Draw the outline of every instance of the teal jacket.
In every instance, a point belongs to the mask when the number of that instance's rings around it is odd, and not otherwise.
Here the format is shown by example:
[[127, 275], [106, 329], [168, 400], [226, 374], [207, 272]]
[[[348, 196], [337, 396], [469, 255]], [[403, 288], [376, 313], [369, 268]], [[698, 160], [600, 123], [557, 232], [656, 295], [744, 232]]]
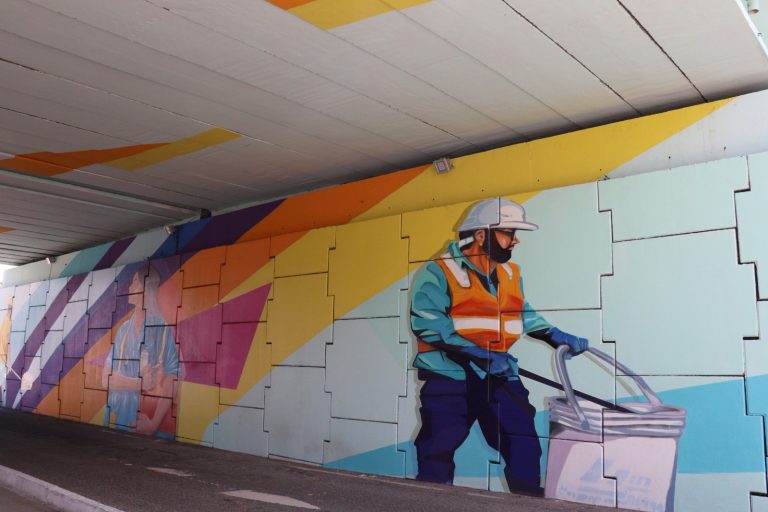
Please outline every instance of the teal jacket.
[[[410, 325], [413, 333], [417, 338], [427, 343], [435, 343], [440, 345], [439, 350], [418, 353], [413, 364], [414, 368], [422, 369], [457, 380], [466, 380], [464, 368], [449, 357], [449, 352], [456, 358], [462, 358], [462, 351], [477, 350], [477, 346], [456, 332], [450, 315], [451, 299], [447, 278], [442, 268], [435, 261], [429, 261], [420, 269], [414, 279], [411, 289]], [[487, 276], [479, 271], [462, 253], [457, 242], [449, 243], [448, 252], [460, 266], [480, 277], [487, 291], [496, 297], [498, 282], [495, 269]], [[554, 327], [525, 302], [522, 314], [523, 334], [548, 331]], [[485, 378], [486, 372], [467, 358], [469, 365], [481, 378]], [[522, 289], [522, 277], [520, 287]]]

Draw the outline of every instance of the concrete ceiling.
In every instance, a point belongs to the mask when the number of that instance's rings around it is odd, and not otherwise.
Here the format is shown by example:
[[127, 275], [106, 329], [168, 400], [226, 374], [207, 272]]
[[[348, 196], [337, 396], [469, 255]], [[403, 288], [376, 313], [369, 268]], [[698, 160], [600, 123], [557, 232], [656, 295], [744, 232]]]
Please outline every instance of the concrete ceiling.
[[0, 17], [0, 263], [21, 264], [190, 218], [202, 209], [219, 210], [429, 162], [440, 156], [456, 156], [581, 128], [768, 88], [768, 59], [763, 42], [738, 0], [271, 0], [1, 0]]

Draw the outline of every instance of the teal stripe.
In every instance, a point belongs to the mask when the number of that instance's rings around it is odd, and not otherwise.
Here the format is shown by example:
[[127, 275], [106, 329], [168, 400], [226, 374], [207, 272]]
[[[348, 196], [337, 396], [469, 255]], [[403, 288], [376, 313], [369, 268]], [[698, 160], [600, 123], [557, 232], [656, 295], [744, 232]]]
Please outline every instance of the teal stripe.
[[57, 277], [67, 277], [78, 274], [92, 271], [112, 245], [112, 242], [82, 250], [75, 257], [62, 271]]
[[[766, 472], [763, 436], [763, 417], [746, 415], [744, 380], [737, 379], [688, 388], [677, 389], [658, 393], [664, 402], [687, 409], [687, 423], [679, 447], [678, 471], [682, 473], [721, 473]], [[747, 387], [760, 386], [763, 395], [768, 392], [768, 381], [763, 378], [749, 378]]]

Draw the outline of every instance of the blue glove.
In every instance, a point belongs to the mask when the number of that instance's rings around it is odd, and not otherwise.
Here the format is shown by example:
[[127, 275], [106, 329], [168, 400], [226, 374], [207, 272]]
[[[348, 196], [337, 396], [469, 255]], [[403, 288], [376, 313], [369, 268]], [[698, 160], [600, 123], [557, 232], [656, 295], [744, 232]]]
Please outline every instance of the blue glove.
[[566, 355], [566, 359], [570, 359], [571, 355], [577, 355], [587, 350], [589, 344], [588, 339], [575, 336], [576, 335], [569, 334], [560, 330], [555, 327], [551, 327], [546, 333], [554, 346], [566, 345], [571, 349]]
[[517, 359], [508, 353], [502, 352], [488, 352], [489, 362], [486, 371], [493, 376], [507, 379], [516, 378], [519, 372], [518, 369]]
[[487, 373], [496, 377], [509, 379], [518, 377], [518, 370], [517, 359], [511, 355], [505, 352], [499, 352], [489, 351], [488, 349], [473, 345], [458, 346], [435, 342], [433, 345], [451, 354], [459, 355], [466, 358], [474, 363]]

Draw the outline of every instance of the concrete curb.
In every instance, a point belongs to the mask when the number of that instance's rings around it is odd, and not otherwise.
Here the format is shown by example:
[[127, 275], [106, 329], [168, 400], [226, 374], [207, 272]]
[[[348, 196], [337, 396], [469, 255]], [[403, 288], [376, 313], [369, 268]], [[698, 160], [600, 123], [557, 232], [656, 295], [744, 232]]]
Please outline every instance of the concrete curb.
[[124, 512], [118, 509], [100, 503], [52, 484], [4, 466], [0, 466], [0, 485], [19, 495], [39, 501], [63, 512]]

